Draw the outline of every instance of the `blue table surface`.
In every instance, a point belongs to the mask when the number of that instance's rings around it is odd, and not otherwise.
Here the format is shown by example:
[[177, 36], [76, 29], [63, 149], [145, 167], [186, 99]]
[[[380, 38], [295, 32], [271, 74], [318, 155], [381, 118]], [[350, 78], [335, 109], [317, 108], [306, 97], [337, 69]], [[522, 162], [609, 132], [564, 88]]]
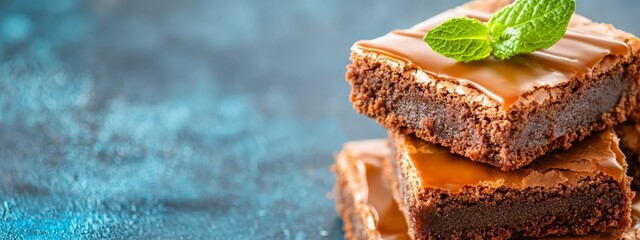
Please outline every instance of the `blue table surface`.
[[[161, 0], [151, 1], [99, 0], [88, 1], [70, 0], [42, 1], [0, 1], [0, 238], [31, 239], [157, 238], [168, 239], [342, 239], [343, 232], [330, 195], [335, 179], [329, 167], [344, 141], [385, 136], [385, 131], [373, 121], [354, 112], [348, 100], [349, 86], [343, 79], [351, 45], [356, 40], [380, 36], [393, 29], [404, 28], [461, 3], [457, 1], [409, 0], [402, 3], [382, 0], [326, 1], [315, 0], [233, 1]], [[578, 12], [600, 22], [609, 22], [632, 33], [640, 34], [640, 1], [583, 1], [578, 3]]]

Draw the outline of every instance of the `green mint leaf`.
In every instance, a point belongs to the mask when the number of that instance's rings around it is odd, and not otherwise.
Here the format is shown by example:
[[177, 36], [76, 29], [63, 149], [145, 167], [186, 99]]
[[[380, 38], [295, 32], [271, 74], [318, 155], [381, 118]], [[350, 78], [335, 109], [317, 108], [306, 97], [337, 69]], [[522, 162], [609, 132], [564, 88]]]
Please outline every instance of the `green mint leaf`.
[[576, 4], [575, 0], [517, 0], [517, 1], [498, 12], [493, 15], [487, 25], [490, 30], [493, 42], [492, 45], [494, 56], [501, 59], [506, 59], [518, 54], [534, 52], [539, 49], [549, 48], [562, 38], [567, 29], [569, 21], [575, 9]]
[[454, 18], [446, 21], [439, 26], [431, 30], [425, 35], [424, 40], [434, 51], [446, 57], [452, 58], [458, 61], [462, 61], [466, 62], [483, 59], [491, 55], [491, 42], [489, 36], [489, 29], [483, 23], [476, 19], [463, 17], [461, 18]]

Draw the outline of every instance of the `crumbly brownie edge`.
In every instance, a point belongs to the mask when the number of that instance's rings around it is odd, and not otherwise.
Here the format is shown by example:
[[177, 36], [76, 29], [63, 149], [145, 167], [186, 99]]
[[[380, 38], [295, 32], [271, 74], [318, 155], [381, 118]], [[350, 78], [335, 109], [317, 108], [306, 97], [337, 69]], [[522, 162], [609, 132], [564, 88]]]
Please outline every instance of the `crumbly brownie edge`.
[[[572, 141], [580, 140], [591, 133], [624, 121], [637, 106], [638, 84], [638, 59], [632, 58], [629, 62], [616, 64], [609, 73], [611, 77], [570, 81], [561, 87], [561, 100], [540, 105], [533, 104], [528, 107], [512, 109], [508, 115], [497, 106], [489, 106], [474, 102], [467, 101], [460, 95], [437, 90], [432, 86], [416, 83], [415, 73], [417, 69], [407, 66], [390, 65], [389, 60], [382, 60], [371, 54], [360, 54], [353, 52], [351, 58], [353, 63], [348, 66], [346, 77], [352, 88], [350, 99], [358, 112], [376, 119], [383, 127], [407, 134], [414, 134], [424, 140], [450, 148], [452, 152], [508, 170], [513, 170], [524, 166], [543, 154], [558, 148], [569, 148]], [[603, 97], [609, 98], [609, 101], [603, 101]], [[596, 92], [594, 86], [601, 87]], [[582, 126], [574, 126], [580, 122]]]
[[[537, 188], [531, 188], [523, 190], [516, 190], [503, 188], [493, 189], [485, 187], [467, 188], [460, 194], [442, 200], [442, 196], [447, 194], [440, 191], [432, 191], [426, 192], [421, 196], [421, 200], [414, 213], [417, 226], [435, 226], [430, 229], [420, 227], [421, 234], [441, 237], [448, 236], [459, 236], [465, 238], [489, 237], [507, 239], [517, 237], [538, 237], [572, 235], [585, 235], [591, 232], [605, 232], [628, 229], [631, 223], [630, 213], [632, 196], [628, 186], [615, 181], [609, 177], [600, 176], [593, 178], [587, 178], [581, 181], [575, 186], [562, 185], [551, 189]], [[433, 211], [449, 217], [436, 223], [424, 214]], [[459, 224], [460, 219], [471, 224], [463, 227]], [[434, 206], [425, 206], [428, 200], [435, 202]], [[474, 204], [472, 208], [468, 206]]]
[[[577, 184], [572, 186], [564, 185], [549, 189], [539, 188], [530, 188], [519, 190], [501, 188], [495, 189], [484, 187], [465, 187], [462, 193], [452, 196], [442, 190], [435, 189], [429, 190], [419, 187], [418, 175], [410, 163], [401, 160], [401, 153], [396, 152], [394, 138], [390, 137], [393, 155], [384, 164], [387, 181], [391, 183], [393, 194], [407, 218], [410, 235], [417, 239], [438, 239], [442, 238], [457, 239], [507, 239], [517, 237], [536, 237], [566, 235], [584, 235], [590, 232], [602, 232], [625, 229], [631, 225], [631, 202], [634, 196], [629, 187], [631, 178], [627, 177], [620, 182], [601, 174], [583, 179]], [[526, 205], [520, 209], [510, 208], [510, 211], [502, 211], [502, 218], [512, 220], [502, 226], [489, 224], [497, 217], [496, 212], [487, 211], [496, 204], [504, 204], [513, 206]], [[522, 213], [527, 209], [531, 212], [545, 209], [551, 212], [545, 215], [520, 216], [520, 220], [529, 223], [518, 225], [513, 223], [519, 215], [508, 216], [509, 212]], [[449, 223], [435, 223], [428, 220], [434, 213], [449, 214], [451, 218]], [[485, 228], [476, 226], [465, 230], [462, 222], [474, 224], [486, 224]], [[567, 206], [564, 212], [560, 211], [561, 218], [553, 219], [554, 212], [563, 208], [557, 206]], [[547, 205], [537, 205], [530, 203], [544, 203], [546, 199]], [[485, 210], [485, 214], [478, 213]]]
[[336, 184], [334, 191], [336, 203], [336, 207], [338, 214], [341, 218], [343, 222], [343, 230], [345, 235], [345, 239], [352, 240], [357, 239], [361, 239], [365, 238], [362, 233], [364, 229], [363, 228], [361, 222], [358, 221], [359, 219], [355, 213], [355, 209], [353, 205], [353, 200], [350, 195], [347, 188], [347, 183], [345, 179], [339, 176], [340, 173], [337, 173]]

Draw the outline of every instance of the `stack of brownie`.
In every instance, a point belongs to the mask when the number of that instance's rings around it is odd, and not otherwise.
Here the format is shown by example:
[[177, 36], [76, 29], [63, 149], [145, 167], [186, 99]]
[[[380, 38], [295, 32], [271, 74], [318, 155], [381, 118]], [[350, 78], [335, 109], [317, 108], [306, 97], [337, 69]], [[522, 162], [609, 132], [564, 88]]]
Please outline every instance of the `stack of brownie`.
[[489, 59], [468, 63], [459, 63], [435, 53], [422, 39], [426, 32], [451, 18], [465, 16], [485, 21], [494, 13], [511, 2], [507, 0], [476, 0], [436, 16], [409, 29], [397, 30], [376, 39], [356, 42], [353, 47], [346, 77], [352, 88], [351, 99], [357, 111], [375, 119], [390, 132], [388, 139], [348, 142], [337, 156], [334, 170], [337, 176], [336, 193], [337, 209], [344, 222], [346, 239], [500, 239], [581, 236], [587, 239], [635, 239], [640, 236], [640, 227], [633, 225], [631, 178], [627, 174], [628, 161], [633, 170], [631, 174], [638, 173], [639, 127], [625, 122], [640, 119], [638, 108], [640, 79], [640, 39], [606, 24], [596, 23], [574, 14], [564, 38], [550, 48], [504, 60]]

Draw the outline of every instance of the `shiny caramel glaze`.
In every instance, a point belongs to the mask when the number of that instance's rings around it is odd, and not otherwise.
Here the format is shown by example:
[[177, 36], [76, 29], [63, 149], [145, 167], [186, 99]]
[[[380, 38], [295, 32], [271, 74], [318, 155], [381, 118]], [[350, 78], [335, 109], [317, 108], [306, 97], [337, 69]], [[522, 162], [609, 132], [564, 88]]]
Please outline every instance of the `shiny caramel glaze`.
[[399, 208], [397, 202], [392, 198], [390, 187], [384, 179], [382, 167], [382, 161], [389, 156], [390, 153], [387, 141], [382, 139], [378, 140], [370, 140], [346, 143], [343, 151], [350, 162], [353, 168], [357, 170], [358, 178], [361, 184], [357, 194], [361, 197], [364, 203], [369, 205], [374, 217], [375, 228], [384, 239], [391, 239], [395, 240], [410, 239], [407, 234], [408, 229], [405, 218]]
[[520, 96], [542, 86], [555, 86], [569, 81], [573, 78], [590, 74], [594, 67], [608, 55], [627, 55], [631, 52], [629, 45], [622, 40], [569, 29], [563, 38], [552, 47], [529, 54], [518, 55], [507, 60], [499, 60], [492, 57], [487, 59], [468, 63], [457, 62], [453, 59], [447, 58], [433, 51], [421, 38], [431, 29], [451, 18], [465, 16], [485, 21], [489, 18], [488, 14], [459, 7], [436, 16], [409, 29], [393, 31], [387, 35], [371, 40], [357, 41], [351, 49], [356, 52], [375, 53], [419, 69], [424, 72], [432, 79], [452, 81], [471, 86], [479, 90], [502, 105], [504, 109], [508, 109]]
[[607, 130], [595, 134], [580, 142], [575, 143], [572, 147], [566, 150], [559, 150], [547, 154], [525, 167], [514, 171], [502, 171], [496, 167], [474, 161], [459, 155], [451, 153], [445, 148], [412, 137], [399, 134], [393, 137], [400, 140], [397, 144], [398, 151], [402, 154], [404, 158], [408, 159], [418, 174], [421, 187], [426, 188], [433, 188], [444, 189], [454, 193], [461, 191], [463, 187], [481, 185], [493, 187], [505, 186], [512, 188], [521, 188], [543, 186], [555, 186], [559, 184], [575, 182], [587, 176], [600, 173], [610, 176], [619, 182], [626, 176], [625, 169], [626, 164], [624, 156], [618, 146], [618, 138], [612, 130]]

